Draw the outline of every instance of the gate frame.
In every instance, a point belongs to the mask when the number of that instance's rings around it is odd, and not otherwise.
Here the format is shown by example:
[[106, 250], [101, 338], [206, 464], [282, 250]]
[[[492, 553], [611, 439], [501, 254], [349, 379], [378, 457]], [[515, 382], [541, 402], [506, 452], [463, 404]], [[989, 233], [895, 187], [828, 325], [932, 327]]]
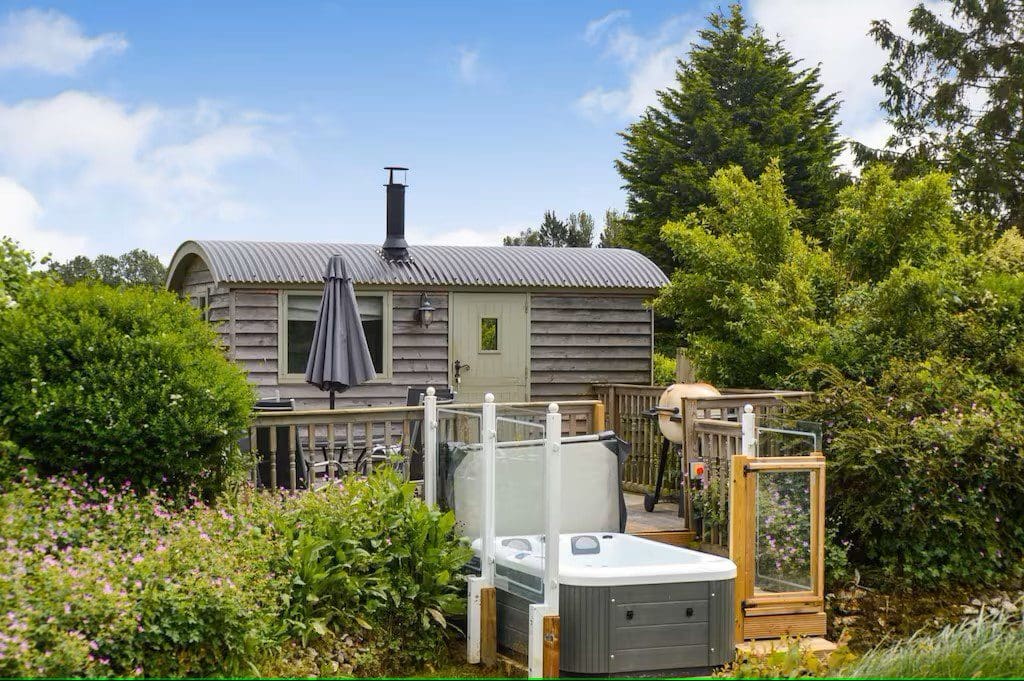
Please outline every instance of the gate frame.
[[[735, 640], [739, 642], [751, 639], [774, 638], [784, 635], [820, 636], [825, 634], [826, 620], [824, 608], [825, 478], [826, 459], [820, 450], [804, 456], [757, 457], [757, 430], [752, 406], [747, 404], [742, 417], [743, 453], [733, 454], [731, 461], [729, 523], [729, 557], [737, 566], [734, 613]], [[810, 556], [811, 590], [756, 595], [754, 588], [755, 575], [757, 476], [758, 472], [796, 472], [809, 471], [810, 497]]]

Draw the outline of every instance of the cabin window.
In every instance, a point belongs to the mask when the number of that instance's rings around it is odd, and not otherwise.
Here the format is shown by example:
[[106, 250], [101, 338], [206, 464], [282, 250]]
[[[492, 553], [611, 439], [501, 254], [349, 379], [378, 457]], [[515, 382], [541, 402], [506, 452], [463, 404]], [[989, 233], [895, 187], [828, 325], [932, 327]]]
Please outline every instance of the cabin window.
[[[287, 292], [283, 294], [282, 326], [279, 341], [284, 351], [279, 356], [284, 365], [283, 374], [296, 377], [304, 376], [321, 299], [321, 293]], [[357, 293], [357, 300], [362, 326], [377, 377], [386, 377], [388, 368], [387, 353], [390, 310], [385, 293]]]
[[498, 341], [498, 318], [492, 317], [482, 317], [480, 321], [480, 352], [496, 352], [499, 350]]

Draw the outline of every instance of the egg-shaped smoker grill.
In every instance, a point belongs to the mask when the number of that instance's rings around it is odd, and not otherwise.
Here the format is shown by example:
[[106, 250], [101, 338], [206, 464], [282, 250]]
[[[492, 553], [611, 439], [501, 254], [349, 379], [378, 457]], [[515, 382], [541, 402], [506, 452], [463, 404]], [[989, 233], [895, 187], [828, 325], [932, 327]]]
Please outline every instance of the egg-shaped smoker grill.
[[660, 396], [656, 406], [642, 413], [645, 417], [657, 420], [663, 440], [655, 486], [653, 493], [647, 493], [644, 497], [644, 507], [647, 512], [652, 512], [659, 500], [669, 451], [673, 445], [679, 446], [684, 443], [685, 433], [683, 414], [683, 404], [686, 399], [695, 399], [704, 397], [717, 396], [721, 394], [713, 385], [706, 383], [675, 383], [666, 388]]

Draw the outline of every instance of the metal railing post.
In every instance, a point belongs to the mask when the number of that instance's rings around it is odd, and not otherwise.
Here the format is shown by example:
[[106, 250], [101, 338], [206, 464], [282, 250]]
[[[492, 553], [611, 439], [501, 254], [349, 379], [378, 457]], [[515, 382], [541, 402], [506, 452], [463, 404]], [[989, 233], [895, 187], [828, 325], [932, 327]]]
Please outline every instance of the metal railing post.
[[757, 440], [755, 416], [752, 404], [746, 404], [743, 409], [743, 413], [741, 419], [742, 445], [742, 454], [746, 456], [757, 457]]
[[484, 502], [481, 538], [481, 564], [482, 576], [487, 586], [493, 586], [494, 568], [495, 518], [495, 467], [496, 445], [496, 408], [493, 394], [487, 393], [481, 409], [481, 430], [480, 434], [482, 461], [482, 476], [483, 491], [482, 498]]
[[436, 390], [432, 386], [427, 388], [424, 398], [424, 413], [423, 418], [424, 440], [424, 499], [428, 505], [437, 505], [437, 429], [438, 423]]
[[557, 614], [559, 590], [558, 580], [559, 570], [560, 515], [562, 501], [561, 468], [561, 418], [558, 405], [552, 402], [548, 408], [546, 419], [544, 479], [545, 537], [546, 550], [544, 596], [545, 605], [554, 609], [549, 614]]

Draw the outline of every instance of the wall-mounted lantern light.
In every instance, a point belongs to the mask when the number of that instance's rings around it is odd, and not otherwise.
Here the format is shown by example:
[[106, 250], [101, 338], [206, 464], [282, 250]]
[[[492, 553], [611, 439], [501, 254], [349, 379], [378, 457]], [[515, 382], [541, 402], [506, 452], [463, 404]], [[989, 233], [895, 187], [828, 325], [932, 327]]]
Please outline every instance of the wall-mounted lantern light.
[[423, 329], [427, 329], [432, 322], [435, 309], [429, 300], [426, 293], [421, 294], [420, 304], [417, 310], [417, 314], [418, 320]]

